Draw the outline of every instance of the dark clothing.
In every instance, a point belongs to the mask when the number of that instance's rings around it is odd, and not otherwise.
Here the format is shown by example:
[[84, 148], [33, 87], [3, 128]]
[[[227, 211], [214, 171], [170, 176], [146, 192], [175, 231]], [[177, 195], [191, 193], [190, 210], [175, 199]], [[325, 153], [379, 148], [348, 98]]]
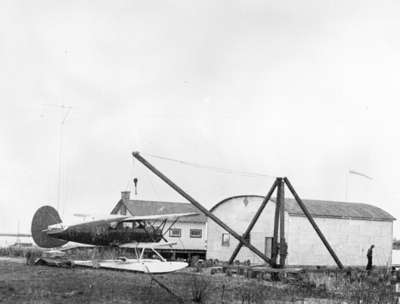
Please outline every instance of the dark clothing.
[[371, 270], [372, 268], [372, 260], [373, 248], [369, 248], [367, 252], [367, 256], [368, 262], [366, 268], [366, 270]]
[[367, 267], [366, 265], [366, 270], [371, 270], [372, 268], [372, 256], [367, 256], [368, 260]]

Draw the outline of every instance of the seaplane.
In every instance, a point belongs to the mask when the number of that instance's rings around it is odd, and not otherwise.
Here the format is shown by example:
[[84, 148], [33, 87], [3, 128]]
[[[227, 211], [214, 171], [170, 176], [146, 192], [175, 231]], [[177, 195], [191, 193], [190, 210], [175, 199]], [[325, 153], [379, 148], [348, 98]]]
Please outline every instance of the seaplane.
[[[85, 218], [84, 222], [68, 225], [63, 223], [57, 210], [51, 206], [43, 206], [36, 211], [33, 217], [31, 227], [31, 234], [34, 241], [39, 247], [48, 249], [54, 252], [54, 248], [67, 249], [66, 244], [72, 242], [79, 245], [93, 247], [134, 248], [136, 259], [130, 259], [123, 257], [111, 260], [91, 261], [73, 261], [74, 265], [89, 267], [123, 270], [150, 273], [168, 273], [183, 269], [189, 265], [185, 262], [175, 261], [168, 261], [155, 249], [164, 246], [172, 246], [177, 243], [169, 243], [164, 236], [180, 218], [199, 215], [195, 212], [155, 215], [135, 216], [115, 214], [109, 215], [76, 215]], [[150, 249], [154, 254], [152, 259], [145, 258], [144, 254], [146, 249]], [[173, 222], [166, 228], [168, 220]]]

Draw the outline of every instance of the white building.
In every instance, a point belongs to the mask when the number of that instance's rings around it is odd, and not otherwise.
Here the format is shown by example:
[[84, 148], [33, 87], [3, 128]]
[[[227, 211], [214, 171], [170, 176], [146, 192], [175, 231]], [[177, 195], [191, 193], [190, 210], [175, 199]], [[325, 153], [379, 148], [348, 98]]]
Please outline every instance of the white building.
[[[168, 242], [176, 242], [177, 244], [173, 246], [173, 249], [156, 249], [165, 255], [169, 253], [173, 254], [177, 257], [189, 258], [193, 255], [197, 255], [204, 258], [206, 253], [206, 232], [206, 217], [199, 212], [196, 208], [189, 203], [183, 203], [156, 201], [131, 200], [129, 191], [121, 192], [121, 198], [111, 212], [113, 214], [117, 214], [137, 216], [166, 214], [177, 213], [182, 213], [195, 212], [200, 214], [196, 216], [182, 217], [176, 222], [165, 236]], [[167, 229], [173, 222], [167, 220], [166, 227]]]
[[[394, 218], [389, 214], [381, 209], [371, 205], [358, 203], [348, 203], [328, 201], [303, 200], [304, 203], [340, 260], [345, 265], [358, 266], [365, 266], [367, 262], [366, 253], [371, 244], [375, 245], [373, 260], [374, 265], [386, 266], [391, 264], [392, 253], [393, 225]], [[285, 236], [288, 246], [287, 265], [336, 265], [334, 261], [295, 200], [285, 198]], [[215, 205], [211, 210], [219, 218], [239, 234], [243, 234], [263, 200], [261, 196], [246, 195], [228, 198]], [[213, 221], [209, 220], [208, 225], [207, 258], [218, 259], [226, 262], [239, 242]], [[275, 204], [272, 198], [268, 203], [250, 235], [251, 244], [270, 257], [273, 233]], [[253, 263], [264, 263], [261, 259], [247, 248], [243, 246], [236, 259], [242, 261], [249, 260]]]

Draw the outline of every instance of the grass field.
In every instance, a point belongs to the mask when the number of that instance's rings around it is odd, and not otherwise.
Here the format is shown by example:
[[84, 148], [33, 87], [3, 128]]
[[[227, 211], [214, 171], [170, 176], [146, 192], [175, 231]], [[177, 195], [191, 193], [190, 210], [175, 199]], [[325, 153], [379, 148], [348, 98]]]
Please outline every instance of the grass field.
[[0, 302], [5, 303], [149, 303], [179, 303], [181, 298], [186, 303], [198, 302], [203, 303], [257, 303], [260, 298], [276, 298], [293, 300], [295, 290], [278, 286], [269, 286], [256, 281], [229, 277], [222, 275], [211, 275], [184, 273], [176, 273], [165, 275], [157, 275], [156, 279], [173, 291], [178, 297], [174, 296], [158, 285], [149, 275], [136, 273], [110, 271], [97, 269], [84, 269], [78, 268], [70, 269], [41, 266], [29, 266], [24, 264], [7, 261], [0, 261]]
[[[288, 284], [262, 281], [240, 277], [228, 277], [223, 274], [212, 275], [204, 273], [174, 273], [166, 275], [158, 275], [154, 277], [177, 296], [172, 294], [155, 282], [146, 274], [91, 269], [75, 268], [70, 269], [44, 266], [33, 266], [25, 265], [21, 259], [12, 261], [6, 260], [0, 260], [0, 303], [35, 303], [39, 304], [56, 303], [194, 303], [322, 303], [382, 303], [395, 303], [395, 298], [390, 295], [390, 286], [380, 284], [378, 280], [370, 285], [366, 285], [362, 288], [356, 288], [359, 283], [342, 286], [340, 292], [333, 292], [307, 285]], [[378, 299], [379, 294], [383, 295]]]

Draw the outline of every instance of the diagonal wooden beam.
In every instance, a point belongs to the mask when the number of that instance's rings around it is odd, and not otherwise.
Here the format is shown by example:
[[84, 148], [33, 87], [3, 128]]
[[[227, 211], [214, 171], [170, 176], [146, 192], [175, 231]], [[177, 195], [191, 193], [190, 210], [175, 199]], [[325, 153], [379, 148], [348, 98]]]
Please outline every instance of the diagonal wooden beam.
[[271, 260], [264, 254], [255, 247], [248, 242], [240, 235], [231, 228], [203, 206], [182, 189], [174, 183], [145, 159], [141, 156], [139, 152], [133, 152], [132, 155], [145, 166], [173, 189], [186, 199], [199, 210], [215, 222], [234, 237], [245, 246], [252, 251], [262, 259], [269, 264], [271, 264]]
[[[247, 239], [250, 233], [257, 221], [266, 206], [270, 199], [278, 183], [278, 179], [276, 179], [273, 184], [269, 191], [265, 197], [256, 213], [250, 223], [246, 230], [242, 236], [245, 239]], [[232, 264], [243, 245], [243, 244], [239, 242], [239, 243], [233, 252], [230, 258], [228, 264]]]
[[343, 265], [330, 245], [322, 232], [316, 223], [306, 207], [300, 198], [287, 178], [285, 177], [284, 179], [285, 183], [291, 192], [305, 215], [310, 222], [316, 232], [336, 263], [339, 268], [343, 270]]

